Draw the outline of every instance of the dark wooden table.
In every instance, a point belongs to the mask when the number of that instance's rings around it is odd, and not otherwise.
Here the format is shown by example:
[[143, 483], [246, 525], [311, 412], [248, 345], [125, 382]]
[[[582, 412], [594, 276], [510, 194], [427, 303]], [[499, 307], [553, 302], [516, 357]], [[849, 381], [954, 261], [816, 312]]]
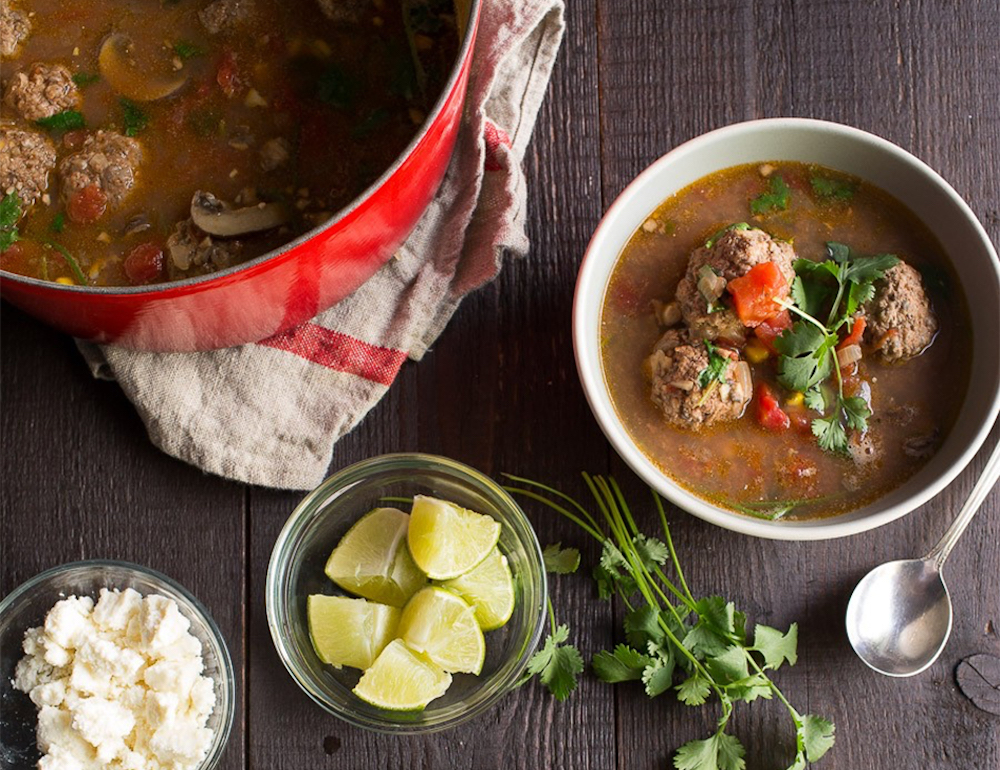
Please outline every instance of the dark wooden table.
[[[573, 364], [569, 318], [575, 273], [588, 239], [606, 207], [633, 176], [669, 148], [710, 129], [747, 118], [794, 115], [837, 120], [878, 133], [925, 159], [964, 195], [996, 243], [1000, 236], [1000, 9], [996, 2], [945, 2], [572, 0], [563, 50], [526, 164], [530, 185], [532, 255], [508, 266], [498, 281], [467, 299], [431, 354], [419, 365], [407, 364], [385, 400], [335, 449], [334, 468], [383, 452], [417, 449], [451, 456], [491, 473], [518, 472], [580, 492], [578, 471], [613, 472], [636, 496], [643, 491], [604, 441], [584, 401]], [[226, 635], [239, 675], [239, 714], [222, 767], [268, 770], [430, 768], [665, 768], [677, 745], [710, 732], [716, 711], [686, 708], [667, 695], [651, 702], [636, 686], [609, 687], [587, 675], [572, 699], [559, 705], [536, 684], [521, 689], [473, 724], [436, 736], [398, 739], [356, 730], [324, 714], [295, 686], [278, 661], [267, 630], [262, 599], [265, 569], [275, 535], [301, 495], [251, 488], [214, 478], [159, 453], [147, 441], [141, 422], [116, 385], [92, 380], [71, 341], [5, 305], [2, 310], [2, 517], [0, 521], [0, 594], [49, 566], [80, 558], [111, 557], [143, 563], [178, 578], [206, 603]], [[776, 543], [728, 533], [670, 508], [674, 535], [695, 591], [725, 593], [758, 620], [782, 627], [797, 619], [801, 627], [799, 664], [775, 676], [794, 704], [837, 721], [837, 745], [818, 766], [831, 770], [934, 768], [1000, 769], [1000, 718], [975, 709], [954, 684], [955, 663], [972, 652], [1000, 653], [1000, 495], [995, 491], [955, 552], [946, 570], [956, 609], [954, 633], [944, 655], [931, 669], [914, 679], [892, 680], [872, 673], [852, 655], [843, 630], [844, 607], [855, 582], [878, 562], [922, 553], [937, 539], [970, 489], [985, 458], [982, 452], [951, 489], [917, 512], [877, 531], [828, 543]], [[553, 580], [554, 604], [587, 655], [616, 640], [614, 608], [596, 600], [590, 581], [581, 576]], [[747, 745], [750, 768], [784, 768], [792, 755], [786, 717], [775, 703], [739, 709], [734, 728]], [[596, 554], [572, 528], [538, 510], [531, 510], [541, 540], [577, 544], [591, 561]]]

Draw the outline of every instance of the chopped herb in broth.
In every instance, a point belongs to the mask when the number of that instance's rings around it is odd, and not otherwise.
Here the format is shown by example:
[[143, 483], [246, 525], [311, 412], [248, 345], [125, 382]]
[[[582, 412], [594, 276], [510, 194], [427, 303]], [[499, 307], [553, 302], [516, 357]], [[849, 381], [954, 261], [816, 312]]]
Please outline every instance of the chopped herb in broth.
[[603, 303], [601, 347], [605, 377], [616, 411], [641, 450], [666, 473], [699, 496], [752, 517], [789, 520], [830, 516], [860, 507], [890, 492], [924, 465], [948, 436], [968, 385], [971, 331], [964, 299], [940, 244], [909, 210], [881, 190], [834, 170], [798, 163], [773, 162], [731, 168], [699, 180], [665, 201], [629, 240], [613, 272]]

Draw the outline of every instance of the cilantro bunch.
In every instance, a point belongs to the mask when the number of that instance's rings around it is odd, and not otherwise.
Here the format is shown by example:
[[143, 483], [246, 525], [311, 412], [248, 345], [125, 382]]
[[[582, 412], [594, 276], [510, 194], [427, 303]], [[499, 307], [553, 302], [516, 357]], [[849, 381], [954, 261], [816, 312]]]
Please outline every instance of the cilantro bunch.
[[[608, 683], [639, 681], [650, 698], [672, 690], [684, 705], [701, 706], [716, 697], [721, 707], [716, 730], [709, 737], [682, 745], [672, 759], [676, 770], [744, 770], [745, 749], [738, 739], [726, 730], [737, 703], [777, 698], [789, 712], [796, 734], [796, 754], [788, 770], [799, 770], [822, 757], [834, 742], [834, 725], [823, 717], [797, 712], [767, 673], [797, 661], [797, 624], [792, 624], [786, 632], [758, 623], [749, 634], [746, 615], [720, 596], [694, 597], [687, 584], [672, 541], [661, 499], [653, 493], [663, 532], [663, 540], [641, 533], [615, 480], [582, 474], [603, 518], [603, 525], [575, 500], [556, 490], [528, 479], [508, 477], [523, 486], [506, 489], [544, 504], [570, 520], [602, 544], [602, 554], [594, 575], [601, 598], [619, 597], [625, 607], [625, 642], [592, 656], [593, 673]], [[567, 698], [585, 665], [579, 651], [569, 643], [569, 627], [556, 624], [550, 602], [551, 634], [529, 663], [529, 677], [537, 674], [559, 701]], [[575, 549], [561, 549], [558, 544], [545, 549], [546, 567], [560, 573], [575, 571], [580, 559]], [[672, 569], [676, 582], [667, 576], [666, 569]]]
[[[871, 411], [863, 398], [844, 396], [842, 375], [836, 353], [841, 328], [852, 322], [856, 312], [875, 295], [874, 283], [900, 261], [891, 253], [868, 256], [855, 254], [847, 245], [832, 242], [827, 244], [827, 259], [819, 262], [799, 258], [793, 265], [796, 275], [791, 287], [792, 302], [782, 299], [774, 300], [799, 317], [790, 329], [777, 338], [774, 344], [778, 352], [778, 380], [787, 388], [804, 393], [806, 406], [823, 414], [812, 421], [812, 430], [823, 450], [845, 453], [848, 449], [847, 430], [866, 430]], [[824, 385], [832, 376], [835, 380], [835, 389]]]

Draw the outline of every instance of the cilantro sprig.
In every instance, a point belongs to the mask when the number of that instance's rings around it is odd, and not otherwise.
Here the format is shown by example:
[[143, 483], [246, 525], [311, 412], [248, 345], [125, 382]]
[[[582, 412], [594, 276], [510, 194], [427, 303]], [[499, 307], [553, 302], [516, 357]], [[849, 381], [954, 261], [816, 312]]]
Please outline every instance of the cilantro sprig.
[[[677, 770], [745, 770], [745, 749], [737, 737], [726, 731], [737, 703], [776, 698], [788, 710], [795, 732], [795, 756], [788, 770], [801, 770], [822, 757], [834, 743], [834, 724], [825, 718], [797, 711], [769, 676], [769, 672], [797, 662], [798, 627], [794, 623], [785, 631], [757, 623], [749, 634], [746, 615], [720, 595], [696, 598], [689, 589], [673, 543], [661, 498], [653, 494], [663, 533], [663, 540], [641, 533], [615, 480], [582, 474], [597, 505], [602, 523], [577, 501], [558, 490], [524, 478], [507, 476], [516, 486], [505, 487], [508, 491], [547, 505], [601, 543], [602, 553], [594, 575], [601, 598], [618, 597], [625, 607], [625, 642], [595, 654], [590, 663], [597, 678], [609, 683], [639, 681], [650, 698], [671, 691], [684, 704], [697, 707], [717, 699], [721, 709], [716, 730], [707, 738], [688, 742], [677, 749], [672, 762]], [[551, 602], [549, 608], [551, 631], [541, 650], [530, 659], [528, 680], [536, 674], [560, 701], [571, 693], [583, 668], [583, 657], [569, 641], [568, 626], [556, 624]], [[561, 551], [558, 545], [545, 550], [553, 554]], [[671, 568], [673, 580], [665, 573]]]
[[759, 215], [775, 211], [782, 211], [787, 209], [789, 205], [791, 192], [787, 184], [780, 175], [776, 174], [771, 177], [768, 191], [752, 199], [750, 203], [751, 214]]
[[47, 117], [41, 118], [34, 121], [35, 125], [44, 129], [57, 132], [76, 130], [85, 128], [86, 123], [83, 114], [76, 110], [67, 110]]
[[[874, 283], [900, 261], [892, 254], [858, 255], [843, 243], [829, 242], [827, 246], [827, 259], [819, 263], [799, 258], [793, 265], [796, 275], [791, 287], [791, 302], [781, 298], [774, 300], [800, 318], [774, 342], [778, 354], [778, 379], [786, 388], [804, 393], [806, 406], [822, 414], [811, 423], [812, 432], [823, 450], [844, 453], [848, 452], [848, 431], [865, 431], [871, 411], [865, 400], [857, 396], [845, 397], [842, 374], [836, 353], [840, 329], [853, 321], [854, 315], [875, 293]], [[833, 376], [835, 389], [826, 389], [825, 384]]]
[[726, 379], [725, 375], [731, 360], [718, 353], [718, 347], [708, 340], [704, 340], [704, 344], [708, 353], [708, 365], [699, 372], [698, 379], [699, 387], [703, 390], [707, 388], [712, 382], [725, 383]]
[[0, 251], [6, 250], [14, 243], [19, 240], [19, 232], [17, 226], [22, 215], [23, 205], [19, 195], [14, 191], [0, 199]]

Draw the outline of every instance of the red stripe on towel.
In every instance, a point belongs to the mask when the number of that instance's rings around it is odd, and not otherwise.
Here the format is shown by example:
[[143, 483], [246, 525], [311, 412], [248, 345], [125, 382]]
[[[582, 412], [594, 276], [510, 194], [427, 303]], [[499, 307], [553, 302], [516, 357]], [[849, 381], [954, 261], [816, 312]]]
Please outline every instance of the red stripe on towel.
[[305, 323], [261, 341], [258, 344], [292, 353], [313, 363], [338, 371], [356, 375], [387, 386], [392, 383], [406, 357], [405, 351], [372, 345], [345, 334], [310, 323]]

